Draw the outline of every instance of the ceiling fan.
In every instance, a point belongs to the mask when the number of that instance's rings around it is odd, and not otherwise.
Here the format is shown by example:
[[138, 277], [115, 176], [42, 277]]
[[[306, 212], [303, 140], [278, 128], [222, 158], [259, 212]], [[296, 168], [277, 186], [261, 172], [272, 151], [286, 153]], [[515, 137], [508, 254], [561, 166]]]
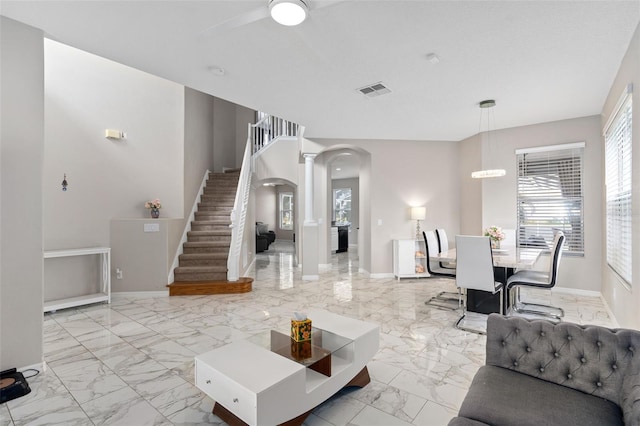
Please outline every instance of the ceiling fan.
[[264, 19], [270, 16], [277, 22], [286, 26], [294, 26], [301, 23], [315, 10], [338, 3], [345, 0], [328, 0], [324, 1], [318, 0], [266, 0], [263, 6], [250, 10], [207, 28], [200, 33], [204, 37], [208, 37]]

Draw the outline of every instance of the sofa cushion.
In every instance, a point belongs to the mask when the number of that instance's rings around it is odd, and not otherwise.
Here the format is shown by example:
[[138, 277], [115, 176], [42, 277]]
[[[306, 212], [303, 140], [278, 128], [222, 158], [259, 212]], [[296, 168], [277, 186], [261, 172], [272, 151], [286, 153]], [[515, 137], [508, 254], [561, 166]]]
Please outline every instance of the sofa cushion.
[[490, 426], [485, 423], [470, 419], [463, 417], [455, 417], [448, 422], [448, 426]]
[[488, 365], [480, 368], [474, 378], [469, 391], [460, 409], [459, 416], [465, 417], [496, 426], [534, 426], [547, 425], [580, 426], [624, 425], [621, 409], [611, 401], [576, 390], [539, 379], [509, 369]]

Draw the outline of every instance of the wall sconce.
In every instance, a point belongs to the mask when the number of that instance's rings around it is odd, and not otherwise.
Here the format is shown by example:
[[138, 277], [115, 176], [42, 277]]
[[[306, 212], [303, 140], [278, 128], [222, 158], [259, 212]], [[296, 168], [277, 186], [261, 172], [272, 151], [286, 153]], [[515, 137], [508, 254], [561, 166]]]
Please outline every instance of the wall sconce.
[[66, 178], [66, 174], [64, 174], [63, 180], [61, 184], [62, 186], [62, 191], [67, 191], [68, 182], [67, 182]]
[[411, 220], [416, 220], [416, 239], [420, 239], [422, 238], [420, 230], [420, 220], [424, 220], [426, 217], [426, 207], [412, 207], [411, 210]]
[[118, 130], [110, 129], [105, 129], [105, 137], [109, 139], [115, 139], [117, 140], [121, 139], [126, 138], [126, 133], [122, 131]]

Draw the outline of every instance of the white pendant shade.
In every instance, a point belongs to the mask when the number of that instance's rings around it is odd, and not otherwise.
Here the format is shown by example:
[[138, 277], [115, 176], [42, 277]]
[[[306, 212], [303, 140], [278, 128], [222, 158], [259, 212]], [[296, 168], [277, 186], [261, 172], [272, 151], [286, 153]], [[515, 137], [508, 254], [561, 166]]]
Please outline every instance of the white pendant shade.
[[[501, 177], [506, 175], [506, 171], [503, 169], [486, 169], [472, 172], [471, 177], [475, 179]], [[480, 124], [482, 127], [482, 119], [483, 117], [482, 110], [486, 109], [488, 110], [494, 107], [496, 104], [495, 100], [490, 99], [479, 102], [479, 106], [481, 110]], [[491, 123], [490, 121], [491, 117], [488, 111], [487, 118], [487, 127], [486, 134], [487, 142], [486, 144], [490, 155], [491, 152]]]
[[289, 26], [294, 26], [303, 22], [306, 18], [308, 9], [306, 4], [301, 0], [272, 0], [269, 5], [270, 14], [275, 21], [282, 25]]
[[471, 178], [483, 178], [500, 177], [505, 176], [506, 172], [504, 169], [492, 169], [490, 170], [484, 170], [472, 172]]

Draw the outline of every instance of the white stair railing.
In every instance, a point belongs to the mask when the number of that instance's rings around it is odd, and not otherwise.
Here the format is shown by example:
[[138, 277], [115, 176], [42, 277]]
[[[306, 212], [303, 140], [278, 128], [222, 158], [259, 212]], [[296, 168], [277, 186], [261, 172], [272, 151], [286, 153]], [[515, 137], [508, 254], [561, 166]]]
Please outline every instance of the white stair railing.
[[271, 115], [265, 114], [255, 125], [250, 125], [249, 134], [252, 146], [252, 153], [255, 154], [278, 137], [283, 136], [297, 136], [298, 132], [298, 126], [296, 123]]
[[252, 156], [277, 138], [283, 136], [298, 136], [298, 124], [271, 115], [265, 114], [256, 124], [248, 123], [248, 138], [243, 158], [233, 209], [231, 213], [231, 222], [230, 226], [232, 233], [227, 265], [227, 281], [235, 281], [239, 280], [239, 275], [245, 224], [246, 224], [247, 208], [249, 198], [252, 172]]
[[251, 132], [252, 125], [249, 123], [249, 137], [245, 149], [233, 209], [231, 213], [231, 222], [230, 226], [232, 233], [227, 265], [227, 281], [238, 281], [239, 275], [242, 250], [242, 245], [247, 213], [247, 207], [250, 193], [251, 177], [252, 173], [251, 166], [252, 147]]

